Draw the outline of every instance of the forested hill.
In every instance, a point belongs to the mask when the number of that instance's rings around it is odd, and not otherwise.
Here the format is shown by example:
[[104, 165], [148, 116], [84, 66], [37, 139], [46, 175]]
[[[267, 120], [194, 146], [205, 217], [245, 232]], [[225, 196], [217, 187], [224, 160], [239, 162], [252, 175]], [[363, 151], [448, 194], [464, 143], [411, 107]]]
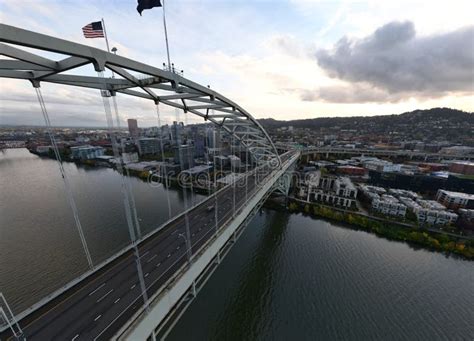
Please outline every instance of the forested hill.
[[474, 128], [474, 114], [455, 109], [445, 108], [434, 108], [427, 110], [417, 110], [396, 115], [364, 116], [342, 117], [325, 117], [310, 119], [305, 119], [286, 121], [280, 121], [272, 119], [260, 119], [259, 121], [265, 128], [277, 128], [289, 126], [296, 128], [310, 128], [319, 129], [323, 128], [354, 129], [366, 130], [370, 126], [375, 131], [385, 131], [394, 129], [399, 131], [405, 129], [410, 129], [414, 127], [439, 127], [446, 128], [453, 127]]

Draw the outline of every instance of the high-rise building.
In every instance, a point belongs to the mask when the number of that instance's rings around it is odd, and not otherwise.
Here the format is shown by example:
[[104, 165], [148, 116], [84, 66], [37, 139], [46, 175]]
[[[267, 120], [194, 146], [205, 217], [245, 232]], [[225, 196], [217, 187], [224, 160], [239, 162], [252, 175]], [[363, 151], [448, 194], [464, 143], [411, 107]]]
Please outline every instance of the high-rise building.
[[138, 126], [137, 121], [136, 119], [129, 119], [127, 120], [129, 133], [131, 137], [136, 138], [139, 136], [139, 130]]
[[212, 128], [208, 128], [206, 132], [206, 138], [207, 148], [220, 148], [220, 134], [218, 130]]
[[197, 157], [203, 157], [205, 154], [205, 138], [202, 136], [198, 135], [197, 134], [193, 140], [195, 153], [196, 158]]
[[182, 134], [183, 134], [184, 126], [183, 122], [179, 122], [174, 121], [172, 126], [171, 127], [171, 136], [170, 140], [171, 140], [173, 145], [176, 146], [177, 146], [183, 143]]
[[185, 170], [194, 167], [194, 146], [190, 145], [180, 145], [179, 147], [175, 147], [174, 161], [175, 163], [180, 165], [181, 166], [181, 170]]

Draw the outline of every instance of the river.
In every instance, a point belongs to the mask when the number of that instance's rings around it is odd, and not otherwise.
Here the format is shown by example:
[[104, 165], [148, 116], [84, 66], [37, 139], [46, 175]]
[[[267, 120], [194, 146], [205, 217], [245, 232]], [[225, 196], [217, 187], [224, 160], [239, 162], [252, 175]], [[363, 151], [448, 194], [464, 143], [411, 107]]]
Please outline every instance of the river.
[[[252, 221], [236, 244], [169, 335], [169, 340], [248, 340], [407, 339], [474, 340], [474, 267], [472, 262], [413, 247], [300, 214], [263, 210]], [[0, 154], [1, 193], [0, 210], [0, 289], [18, 312], [85, 270], [87, 264], [64, 192], [57, 165], [54, 160], [41, 158], [19, 149]], [[71, 163], [65, 163], [66, 170], [71, 180], [81, 219], [94, 260], [100, 261], [119, 249], [129, 241], [123, 210], [119, 175], [111, 169], [79, 167]], [[138, 179], [131, 178], [132, 185], [142, 229], [147, 232], [168, 218], [166, 190], [161, 187], [153, 188]], [[169, 190], [169, 195], [174, 213], [183, 209], [183, 191]]]

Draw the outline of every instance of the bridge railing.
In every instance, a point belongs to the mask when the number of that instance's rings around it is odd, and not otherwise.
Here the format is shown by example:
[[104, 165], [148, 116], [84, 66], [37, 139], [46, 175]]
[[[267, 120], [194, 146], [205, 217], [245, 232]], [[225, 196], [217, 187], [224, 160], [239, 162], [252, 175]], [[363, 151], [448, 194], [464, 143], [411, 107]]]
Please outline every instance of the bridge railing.
[[[206, 249], [208, 249], [227, 228], [234, 218], [231, 214], [223, 223], [219, 225], [219, 229], [216, 231], [211, 229], [199, 240], [192, 245], [195, 245], [207, 235], [212, 234], [202, 246], [197, 250], [193, 252], [191, 261], [185, 263], [156, 291], [149, 297], [149, 302], [153, 302], [173, 283], [177, 281], [177, 279], [184, 275], [196, 258], [203, 254]], [[281, 155], [283, 161], [281, 167], [269, 171], [266, 176], [267, 181], [275, 175], [279, 170], [285, 170], [287, 164], [295, 161], [291, 159], [292, 155], [300, 154], [290, 151]], [[130, 319], [127, 325], [123, 326], [119, 332], [115, 335], [122, 335], [128, 327], [136, 321], [143, 313], [145, 308], [143, 305]], [[252, 194], [239, 205], [237, 214], [242, 212], [251, 200], [256, 192], [260, 191], [262, 188], [256, 185], [252, 190]], [[170, 269], [179, 262], [182, 258], [186, 256], [184, 253], [180, 258], [175, 261], [169, 268]], [[147, 290], [155, 284], [158, 281], [156, 280], [147, 286]], [[256, 170], [253, 170], [254, 171], [246, 176], [253, 176]], [[133, 301], [135, 302], [142, 297], [140, 295]], [[227, 191], [230, 188], [226, 186]], [[99, 334], [96, 339], [100, 338]]]

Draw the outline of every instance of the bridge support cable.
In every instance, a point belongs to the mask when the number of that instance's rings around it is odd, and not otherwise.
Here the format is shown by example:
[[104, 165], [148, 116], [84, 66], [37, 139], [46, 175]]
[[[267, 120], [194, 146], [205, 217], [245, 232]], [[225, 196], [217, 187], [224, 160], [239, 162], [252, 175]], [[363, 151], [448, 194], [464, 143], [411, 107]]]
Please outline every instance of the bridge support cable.
[[[249, 152], [247, 147], [245, 148], [246, 162], [246, 176], [245, 187], [246, 185], [245, 192], [245, 201], [247, 204], [248, 200], [248, 181], [249, 177], [248, 174], [249, 160], [249, 156], [248, 158]], [[248, 131], [249, 127], [247, 125], [246, 130], [248, 134]]]
[[[0, 318], [3, 318], [8, 325], [14, 336], [18, 339], [20, 339], [23, 334], [23, 330], [21, 328], [6, 299], [4, 295], [0, 291], [0, 299], [1, 297], [0, 303], [4, 302], [2, 303], [4, 304], [0, 304]], [[1, 328], [2, 324], [0, 324]]]
[[[187, 150], [186, 154], [187, 160], [187, 165], [190, 167], [193, 161], [193, 156], [194, 154], [189, 152], [189, 136], [186, 136], [186, 142]], [[191, 207], [192, 207], [196, 204], [195, 199], [195, 194], [193, 188], [193, 181], [192, 174], [190, 174], [190, 178], [188, 182], [190, 186], [191, 194]], [[184, 126], [188, 127], [188, 115], [186, 109], [184, 112]]]
[[[232, 161], [230, 161], [231, 170], [232, 178], [233, 198], [233, 204], [232, 217], [235, 217], [236, 207], [236, 175], [234, 167], [232, 167]], [[234, 134], [232, 134], [231, 137], [231, 154], [234, 158], [235, 156], [235, 145]], [[234, 129], [235, 131], [235, 126]]]
[[[125, 176], [124, 169], [123, 160], [119, 152], [117, 138], [117, 131], [115, 131], [111, 108], [109, 100], [111, 94], [107, 89], [107, 85], [103, 71], [99, 71], [98, 74], [99, 78], [103, 79], [103, 88], [100, 93], [102, 98], [106, 120], [112, 144], [112, 148], [116, 161], [117, 169], [121, 176], [121, 190], [124, 202], [124, 206], [129, 233], [131, 241], [134, 251], [136, 267], [145, 308], [149, 310], [149, 302], [140, 257], [137, 241], [137, 239], [141, 237], [141, 232], [130, 182], [129, 177]], [[118, 127], [120, 124], [120, 117], [118, 109], [118, 105], [114, 102], [115, 115]], [[134, 223], [135, 223], [136, 229], [135, 231]]]
[[[191, 237], [188, 210], [189, 204], [188, 206], [187, 190], [185, 184], [181, 184], [183, 196], [185, 215], [184, 213], [185, 227], [185, 236], [183, 235], [185, 239], [185, 243], [187, 251], [188, 263], [191, 264], [192, 254]], [[177, 124], [174, 133], [176, 134], [175, 138], [177, 146], [178, 156], [180, 167], [181, 172], [184, 168], [184, 162], [182, 153], [181, 142], [180, 119], [180, 109], [175, 108], [175, 116]]]
[[52, 131], [52, 128], [49, 116], [44, 100], [41, 90], [39, 82], [36, 82], [32, 84], [34, 86], [45, 123], [47, 133], [50, 139], [63, 181], [68, 202], [72, 210], [75, 223], [77, 229], [79, 234], [83, 249], [85, 253], [88, 264], [90, 269], [93, 269], [94, 267], [92, 259], [83, 230], [79, 217], [77, 206], [72, 192], [71, 185], [67, 176], [64, 168], [59, 150], [56, 139]]
[[165, 186], [164, 187], [166, 191], [166, 195], [168, 208], [168, 219], [171, 219], [172, 217], [171, 203], [169, 195], [168, 171], [165, 165], [164, 167], [165, 160], [165, 156], [163, 142], [163, 135], [161, 122], [159, 102], [155, 102], [155, 105], [157, 117], [157, 121], [160, 141], [160, 146], [162, 163], [164, 172], [162, 172], [161, 166], [160, 169], [160, 177], [163, 177], [165, 182]]

